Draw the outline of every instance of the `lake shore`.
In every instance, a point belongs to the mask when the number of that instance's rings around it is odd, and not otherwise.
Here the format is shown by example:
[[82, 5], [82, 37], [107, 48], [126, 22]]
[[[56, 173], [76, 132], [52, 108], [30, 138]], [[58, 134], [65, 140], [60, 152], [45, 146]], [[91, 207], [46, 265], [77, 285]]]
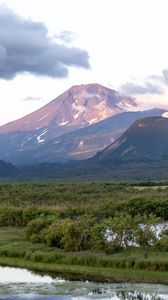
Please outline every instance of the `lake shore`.
[[122, 282], [133, 283], [142, 283], [163, 284], [168, 285], [168, 272], [162, 271], [135, 270], [125, 269], [104, 268], [83, 266], [73, 265], [54, 264], [48, 263], [49, 264], [43, 263], [31, 262], [24, 259], [13, 258], [9, 257], [0, 257], [0, 265], [3, 266], [15, 267], [20, 268], [24, 268], [36, 273], [43, 275], [49, 275], [53, 277], [53, 278], [57, 277], [61, 277], [68, 280], [85, 280], [97, 282], [122, 283]]

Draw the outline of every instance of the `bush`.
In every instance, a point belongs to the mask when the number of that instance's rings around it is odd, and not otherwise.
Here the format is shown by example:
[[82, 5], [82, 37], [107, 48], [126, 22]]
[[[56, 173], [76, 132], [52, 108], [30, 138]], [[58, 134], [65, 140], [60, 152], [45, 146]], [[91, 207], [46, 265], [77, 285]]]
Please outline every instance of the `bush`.
[[136, 244], [137, 244], [141, 247], [145, 248], [153, 246], [157, 240], [155, 229], [155, 227], [154, 227], [160, 220], [161, 219], [157, 218], [151, 214], [149, 216], [137, 217], [137, 218], [139, 225], [136, 231], [135, 230]]
[[46, 231], [45, 234], [45, 240], [48, 245], [51, 246], [60, 248], [61, 246], [61, 241], [63, 234], [63, 230], [64, 222], [62, 221], [58, 221], [58, 220], [54, 222], [53, 222]]
[[103, 225], [98, 225], [94, 219], [89, 216], [83, 216], [75, 220], [65, 219], [67, 220], [57, 221], [50, 225], [50, 226], [46, 232], [46, 241], [48, 245], [57, 247], [63, 249], [67, 251], [81, 251], [91, 249], [102, 249], [105, 243], [104, 238], [104, 229]]
[[23, 226], [23, 209], [21, 208], [17, 208], [10, 206], [2, 206], [4, 207], [0, 207], [0, 226]]
[[42, 216], [39, 217], [34, 219], [28, 223], [24, 231], [25, 236], [34, 242], [38, 242], [46, 240], [45, 239], [45, 234], [44, 230], [50, 226], [51, 224], [55, 219], [55, 217], [53, 216], [48, 216], [46, 217], [42, 215]]
[[160, 251], [167, 252], [168, 250], [168, 237], [164, 237], [166, 238], [163, 238], [159, 240], [158, 239], [154, 245], [155, 249], [156, 249]]

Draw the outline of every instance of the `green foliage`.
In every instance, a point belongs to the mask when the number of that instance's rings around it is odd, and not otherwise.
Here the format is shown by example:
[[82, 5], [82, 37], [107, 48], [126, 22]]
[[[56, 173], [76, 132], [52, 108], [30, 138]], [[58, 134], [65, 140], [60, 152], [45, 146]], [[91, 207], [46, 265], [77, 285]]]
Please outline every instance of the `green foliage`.
[[157, 239], [154, 225], [156, 225], [160, 220], [161, 219], [157, 218], [151, 214], [149, 216], [137, 217], [137, 220], [140, 225], [141, 223], [141, 226], [138, 226], [137, 230], [135, 232], [136, 239], [136, 243], [141, 247], [145, 248], [146, 247], [150, 247], [154, 245]]
[[41, 212], [40, 213], [40, 209], [36, 206], [34, 205], [30, 205], [32, 206], [29, 206], [23, 209], [23, 217], [25, 224], [29, 223], [32, 220], [39, 216]]
[[23, 210], [24, 209], [15, 207], [9, 206], [4, 206], [0, 207], [0, 226], [23, 226]]
[[21, 207], [17, 207], [6, 205], [8, 206], [0, 206], [0, 226], [25, 226], [31, 221], [36, 218], [42, 217], [53, 216], [53, 217], [57, 215], [57, 214], [56, 210], [48, 208], [44, 208], [38, 207], [34, 205], [27, 206], [26, 208]]
[[[72, 219], [85, 214], [89, 214], [92, 215], [100, 220], [114, 216], [116, 212], [126, 212], [134, 217], [136, 215], [147, 215], [152, 214], [165, 220], [168, 220], [168, 205], [167, 190], [166, 186], [167, 182], [148, 182], [123, 183], [107, 182], [53, 182], [1, 183], [0, 186], [0, 203], [2, 206], [7, 205], [19, 208], [20, 207], [27, 209], [28, 205], [30, 208], [24, 213], [28, 223], [34, 216], [37, 213], [36, 217], [41, 213], [36, 211], [36, 208], [43, 207], [55, 207], [62, 218], [70, 218]], [[160, 190], [156, 188], [160, 186]], [[32, 207], [35, 206], [35, 211]]]
[[135, 231], [136, 231], [138, 227], [138, 223], [137, 218], [134, 218], [129, 215], [130, 214], [124, 213], [117, 213], [114, 218], [110, 218], [105, 221], [105, 223], [108, 229], [112, 233], [113, 237], [111, 242], [112, 246], [112, 251], [116, 249], [117, 250], [123, 247], [126, 248], [130, 245], [133, 245], [135, 242]]
[[23, 219], [25, 224], [27, 224], [32, 220], [41, 216], [42, 217], [46, 217], [52, 215], [50, 216], [55, 215], [56, 215], [56, 211], [52, 209], [48, 208], [41, 208], [34, 205], [30, 205], [25, 208], [23, 208]]
[[166, 229], [162, 228], [164, 229], [161, 231], [159, 240], [156, 240], [154, 247], [158, 250], [162, 252], [166, 252], [164, 251], [168, 252], [168, 228], [164, 228]]
[[[134, 187], [133, 183], [97, 182], [37, 182], [33, 183], [29, 183], [13, 183], [9, 184], [5, 183], [0, 183], [0, 226], [10, 226], [23, 227], [24, 231], [25, 237], [35, 243], [43, 242], [50, 246], [68, 251], [83, 251], [87, 250], [96, 251], [106, 251], [106, 253], [116, 253], [119, 251], [133, 247], [137, 244], [144, 248], [150, 248], [154, 245], [159, 248], [162, 244], [166, 250], [166, 242], [167, 236], [162, 236], [160, 242], [157, 243], [153, 225], [159, 222], [158, 216], [168, 221], [168, 211], [167, 188], [159, 185], [160, 189], [156, 186], [152, 187], [152, 181], [140, 186], [136, 183]], [[107, 228], [113, 233], [113, 238], [109, 244], [106, 238]]]
[[106, 242], [105, 251], [107, 254], [112, 254], [120, 252], [123, 250], [123, 246], [119, 245], [116, 241], [113, 241], [109, 243], [107, 243]]
[[104, 238], [104, 233], [105, 229], [104, 229], [103, 225], [98, 225], [94, 219], [89, 216], [83, 216], [75, 220], [66, 219], [61, 221], [57, 221], [52, 224], [51, 225], [46, 232], [46, 237], [47, 244], [51, 246], [55, 246], [59, 248], [64, 249], [67, 251], [82, 251], [90, 249], [102, 249], [105, 243]]
[[26, 237], [27, 238], [33, 241], [33, 242], [37, 242], [44, 241], [44, 230], [50, 226], [51, 224], [55, 219], [55, 217], [51, 215], [51, 216], [40, 215], [40, 217], [34, 219], [28, 223], [24, 231], [24, 233]]
[[156, 241], [154, 246], [156, 247], [154, 248], [162, 252], [168, 252], [168, 237], [165, 237], [161, 239]]
[[90, 248], [94, 250], [104, 250], [106, 243], [105, 235], [106, 231], [106, 228], [103, 223], [102, 225], [101, 223], [99, 224], [95, 223], [91, 228], [90, 230], [91, 238], [90, 242], [89, 245], [90, 243]]
[[53, 222], [49, 227], [47, 231], [46, 229], [45, 235], [45, 238], [46, 242], [49, 246], [56, 247], [60, 248], [61, 246], [61, 240], [63, 235], [63, 231], [64, 223], [66, 224], [66, 221], [57, 221]]

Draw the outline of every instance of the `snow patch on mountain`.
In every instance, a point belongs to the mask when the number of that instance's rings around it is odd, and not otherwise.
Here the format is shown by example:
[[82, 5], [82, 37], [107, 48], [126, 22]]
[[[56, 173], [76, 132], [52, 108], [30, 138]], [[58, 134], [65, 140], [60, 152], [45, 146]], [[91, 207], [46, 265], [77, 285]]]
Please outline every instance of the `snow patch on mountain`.
[[75, 120], [79, 118], [83, 113], [87, 111], [85, 107], [83, 105], [79, 105], [77, 99], [74, 104], [73, 102], [72, 105], [72, 110], [76, 113], [73, 115], [73, 119]]
[[88, 125], [94, 124], [97, 120], [97, 118], [95, 118], [91, 119], [88, 123], [90, 124]]
[[168, 118], [168, 112], [164, 112], [162, 115], [162, 117]]
[[48, 129], [46, 129], [38, 136], [37, 137], [37, 143], [40, 143], [45, 142], [45, 139], [41, 139], [41, 137], [47, 133]]
[[130, 103], [126, 102], [118, 102], [120, 103], [116, 104], [118, 107], [125, 110], [125, 109], [132, 108], [132, 105]]
[[34, 138], [36, 138], [36, 134], [32, 136], [27, 139], [27, 141], [29, 141], [33, 139]]
[[60, 122], [59, 126], [64, 126], [69, 123], [69, 121], [65, 121], [61, 123]]
[[84, 144], [84, 140], [81, 140], [78, 145], [79, 148], [83, 147]]
[[74, 116], [75, 121], [79, 116], [79, 114], [77, 112]]
[[49, 114], [49, 113], [45, 115], [38, 120], [39, 121], [40, 121], [46, 118]]

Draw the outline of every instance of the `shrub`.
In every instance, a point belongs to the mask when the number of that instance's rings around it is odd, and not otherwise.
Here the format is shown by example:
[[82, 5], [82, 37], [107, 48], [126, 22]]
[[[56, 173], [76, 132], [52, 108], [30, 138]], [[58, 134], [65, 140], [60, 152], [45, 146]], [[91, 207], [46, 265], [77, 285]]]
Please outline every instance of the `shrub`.
[[2, 206], [4, 207], [0, 207], [0, 226], [23, 226], [23, 212], [22, 208], [18, 208], [10, 206]]
[[81, 251], [91, 249], [102, 249], [105, 243], [104, 238], [104, 229], [103, 225], [98, 225], [94, 219], [89, 216], [83, 216], [75, 220], [65, 219], [67, 220], [57, 221], [50, 225], [50, 226], [46, 232], [46, 241], [48, 245], [53, 246], [64, 249], [67, 251]]
[[155, 249], [159, 250], [160, 251], [167, 252], [168, 250], [168, 237], [165, 237], [161, 239], [156, 241], [154, 245]]
[[46, 217], [42, 215], [42, 216], [39, 217], [34, 219], [28, 223], [24, 231], [25, 236], [34, 242], [38, 242], [43, 241], [45, 240], [45, 236], [44, 229], [48, 228], [55, 219], [55, 217], [53, 216], [48, 216]]

